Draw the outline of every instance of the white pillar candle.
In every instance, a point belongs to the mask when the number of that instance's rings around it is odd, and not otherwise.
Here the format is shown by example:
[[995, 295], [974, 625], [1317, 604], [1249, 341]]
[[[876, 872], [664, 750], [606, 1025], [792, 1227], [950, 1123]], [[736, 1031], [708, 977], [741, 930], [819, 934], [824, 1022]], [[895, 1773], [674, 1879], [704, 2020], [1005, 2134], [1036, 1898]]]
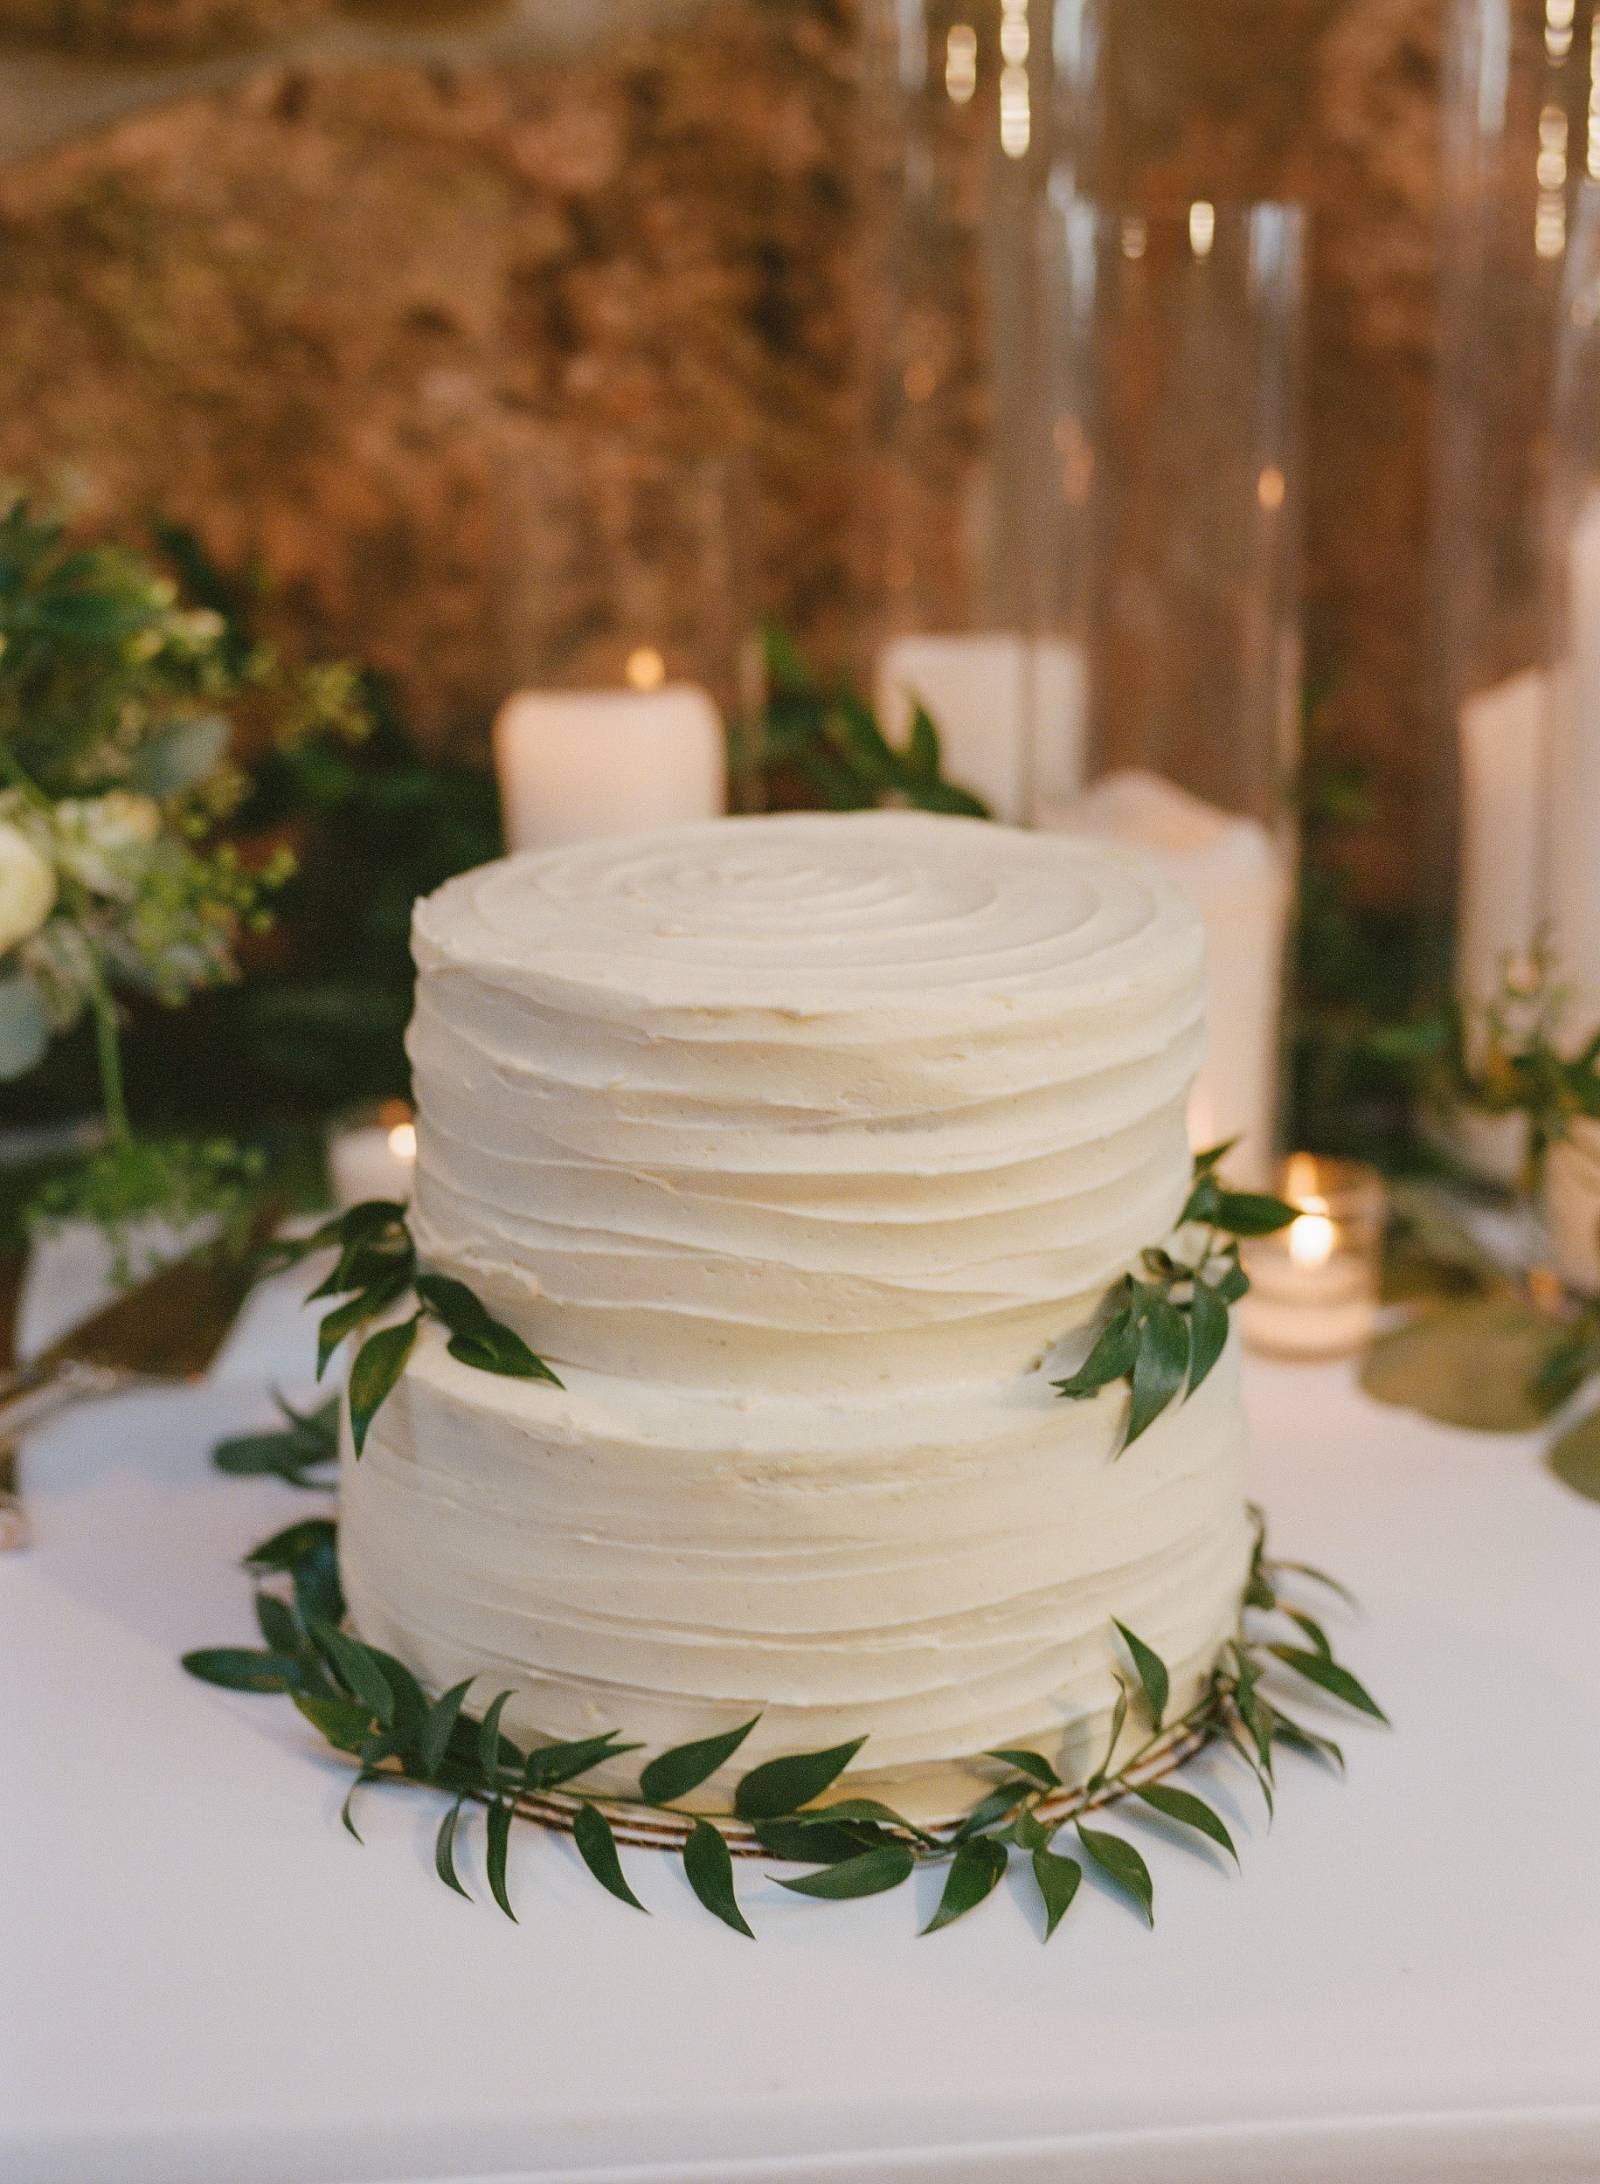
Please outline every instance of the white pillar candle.
[[[1455, 987], [1469, 1020], [1499, 993], [1508, 960], [1526, 956], [1545, 914], [1543, 866], [1552, 680], [1540, 669], [1528, 669], [1466, 699], [1458, 719], [1460, 790]], [[1476, 1172], [1508, 1186], [1518, 1180], [1526, 1141], [1526, 1126], [1518, 1116], [1491, 1117], [1462, 1108], [1454, 1120], [1458, 1150]]]
[[1569, 637], [1568, 683], [1557, 716], [1550, 772], [1552, 792], [1550, 913], [1561, 970], [1574, 991], [1573, 1026], [1583, 1038], [1600, 1017], [1600, 491], [1591, 491], [1579, 510], [1569, 541], [1567, 608]]
[[1507, 959], [1527, 955], [1544, 913], [1541, 863], [1546, 772], [1548, 677], [1532, 668], [1466, 699], [1458, 722], [1461, 783], [1456, 988], [1463, 1005], [1482, 1007], [1499, 992]]
[[1029, 639], [1015, 633], [913, 634], [894, 638], [883, 647], [876, 666], [875, 697], [879, 719], [892, 739], [902, 741], [919, 700], [939, 728], [944, 777], [980, 797], [996, 818], [1011, 824], [1027, 824], [1033, 799], [1059, 799], [1075, 793], [1082, 781], [1086, 677], [1082, 647], [1060, 638]]
[[1600, 1295], [1600, 1124], [1586, 1118], [1575, 1121], [1569, 1138], [1552, 1146], [1547, 1157], [1545, 1188], [1545, 1213], [1558, 1272], [1569, 1286], [1586, 1295]]
[[719, 816], [726, 808], [726, 749], [721, 717], [706, 691], [689, 684], [666, 684], [656, 689], [520, 693], [505, 702], [494, 725], [494, 748], [507, 840], [511, 849], [539, 849]]
[[1241, 1141], [1229, 1168], [1238, 1177], [1259, 1181], [1272, 1163], [1276, 1112], [1280, 996], [1291, 879], [1286, 858], [1260, 822], [1213, 807], [1153, 773], [1131, 770], [1108, 775], [1083, 796], [1041, 813], [1041, 824], [1114, 841], [1144, 853], [1188, 896], [1206, 924], [1208, 979], [1207, 1044], [1188, 1110], [1191, 1139], [1197, 1150], [1231, 1139]]

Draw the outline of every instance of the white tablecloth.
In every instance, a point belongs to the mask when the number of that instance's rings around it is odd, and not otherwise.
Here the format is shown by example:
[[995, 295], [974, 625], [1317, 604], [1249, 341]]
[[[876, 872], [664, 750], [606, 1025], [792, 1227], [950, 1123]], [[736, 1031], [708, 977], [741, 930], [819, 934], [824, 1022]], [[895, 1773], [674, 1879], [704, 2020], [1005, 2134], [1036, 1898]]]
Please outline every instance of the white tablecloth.
[[808, 1905], [741, 1867], [756, 1946], [701, 1913], [669, 1858], [626, 1853], [650, 1919], [599, 1893], [563, 1839], [519, 1828], [510, 1870], [522, 1924], [448, 1894], [430, 1871], [436, 1801], [420, 1793], [370, 1792], [359, 1850], [336, 1821], [344, 1780], [282, 1701], [219, 1693], [179, 1671], [186, 1646], [254, 1637], [240, 1551], [316, 1501], [272, 1482], [225, 1481], [206, 1467], [212, 1440], [266, 1418], [269, 1381], [306, 1393], [306, 1330], [283, 1288], [259, 1295], [207, 1389], [133, 1397], [58, 1421], [28, 1452], [34, 1550], [0, 1560], [0, 2177], [8, 2184], [261, 2184], [432, 2178], [1152, 2180], [1175, 2184], [1600, 2178], [1600, 1513], [1543, 1472], [1531, 1441], [1466, 1437], [1366, 1405], [1341, 1369], [1253, 1369], [1257, 1474], [1278, 1551], [1327, 1563], [1361, 1591], [1364, 1621], [1337, 1620], [1341, 1649], [1392, 1710], [1394, 1733], [1350, 1725], [1348, 1782], [1287, 1757], [1270, 1834], [1247, 1782], [1224, 1794], [1245, 1864], [1236, 1878], [1204, 1849], [1156, 1843], [1157, 1930], [1091, 1884], [1047, 1949], [1020, 1888], [938, 1937], [916, 1938], [937, 1880], [859, 1906]]

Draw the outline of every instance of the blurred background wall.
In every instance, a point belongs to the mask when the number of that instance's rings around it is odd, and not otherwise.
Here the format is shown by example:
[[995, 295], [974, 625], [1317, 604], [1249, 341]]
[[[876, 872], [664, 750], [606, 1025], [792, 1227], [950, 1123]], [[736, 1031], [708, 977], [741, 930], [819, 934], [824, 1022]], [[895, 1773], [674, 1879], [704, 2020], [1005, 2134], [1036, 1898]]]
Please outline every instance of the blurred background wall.
[[[860, 28], [854, 0], [528, 0], [492, 8], [338, 6], [337, 0], [0, 0], [1, 477], [59, 490], [96, 523], [189, 525], [218, 565], [271, 573], [271, 616], [291, 642], [357, 652], [394, 676], [417, 728], [436, 748], [480, 752], [505, 683], [503, 595], [511, 582], [559, 623], [581, 622], [593, 568], [522, 510], [508, 529], [501, 480], [613, 464], [650, 445], [745, 448], [760, 482], [762, 603], [813, 645], [846, 657], [869, 600], [862, 454], [874, 243], [859, 131]], [[1418, 885], [1412, 815], [1439, 753], [1429, 705], [1426, 549], [1441, 0], [1116, 0], [1105, 37], [1111, 99], [1102, 184], [1169, 197], [1297, 194], [1316, 207], [1310, 360], [1308, 659], [1317, 748], [1371, 768], [1365, 814], [1342, 851], [1366, 900], [1392, 904]], [[965, 426], [956, 405], [948, 463], [954, 492]], [[960, 271], [951, 286], [952, 349], [963, 342]], [[935, 521], [944, 477], [923, 480]]]

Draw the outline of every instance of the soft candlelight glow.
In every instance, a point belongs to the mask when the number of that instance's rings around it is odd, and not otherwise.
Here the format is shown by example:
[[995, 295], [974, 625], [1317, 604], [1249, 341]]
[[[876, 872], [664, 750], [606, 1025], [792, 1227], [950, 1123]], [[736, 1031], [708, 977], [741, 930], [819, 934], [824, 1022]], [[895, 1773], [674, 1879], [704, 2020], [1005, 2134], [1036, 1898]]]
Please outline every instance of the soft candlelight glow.
[[329, 1175], [335, 1202], [342, 1209], [373, 1199], [405, 1203], [411, 1195], [417, 1152], [417, 1133], [411, 1109], [402, 1101], [388, 1101], [349, 1112], [330, 1123], [326, 1146]]
[[638, 647], [629, 654], [625, 664], [625, 678], [630, 687], [636, 690], [652, 690], [660, 687], [666, 679], [666, 666], [662, 655], [655, 647]]
[[1241, 1254], [1252, 1287], [1239, 1306], [1240, 1327], [1250, 1347], [1281, 1357], [1312, 1359], [1348, 1355], [1365, 1346], [1373, 1331], [1379, 1302], [1379, 1257], [1386, 1206], [1385, 1188], [1377, 1172], [1355, 1163], [1297, 1152], [1284, 1164], [1277, 1181], [1277, 1193], [1300, 1211], [1285, 1231], [1246, 1243]]
[[1316, 1268], [1325, 1265], [1332, 1256], [1336, 1240], [1336, 1233], [1323, 1201], [1314, 1197], [1307, 1201], [1307, 1210], [1291, 1226], [1288, 1232], [1287, 1246], [1290, 1257], [1296, 1265], [1305, 1268]]

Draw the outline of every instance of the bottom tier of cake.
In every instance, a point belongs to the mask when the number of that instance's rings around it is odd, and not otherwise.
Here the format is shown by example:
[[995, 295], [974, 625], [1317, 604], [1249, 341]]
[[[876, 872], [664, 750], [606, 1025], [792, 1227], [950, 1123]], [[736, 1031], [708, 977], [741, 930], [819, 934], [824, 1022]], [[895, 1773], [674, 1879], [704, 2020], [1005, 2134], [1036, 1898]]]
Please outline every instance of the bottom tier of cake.
[[[1070, 1782], [1101, 1760], [1119, 1679], [1134, 1682], [1113, 1619], [1139, 1633], [1170, 1665], [1174, 1716], [1196, 1698], [1237, 1619], [1253, 1538], [1245, 1503], [1245, 1435], [1235, 1343], [1200, 1390], [1118, 1455], [1125, 1389], [1076, 1404], [1055, 1396], [1046, 1371], [918, 1395], [722, 1399], [574, 1372], [568, 1389], [493, 1377], [452, 1360], [437, 1329], [425, 1328], [403, 1381], [375, 1420], [360, 1462], [344, 1450], [340, 1536], [345, 1587], [356, 1631], [405, 1660], [433, 1691], [475, 1674], [474, 1709], [510, 1688], [502, 1727], [521, 1743], [613, 1730], [647, 1748], [595, 1782], [623, 1788], [649, 1753], [762, 1716], [730, 1767], [697, 1794], [706, 1807], [726, 1806], [734, 1778], [762, 1758], [868, 1738], [849, 1779], [930, 1818], [970, 1805], [984, 1751], [1020, 1743], [1049, 1754]], [[1127, 1738], [1149, 1733], [1136, 1708]]]

